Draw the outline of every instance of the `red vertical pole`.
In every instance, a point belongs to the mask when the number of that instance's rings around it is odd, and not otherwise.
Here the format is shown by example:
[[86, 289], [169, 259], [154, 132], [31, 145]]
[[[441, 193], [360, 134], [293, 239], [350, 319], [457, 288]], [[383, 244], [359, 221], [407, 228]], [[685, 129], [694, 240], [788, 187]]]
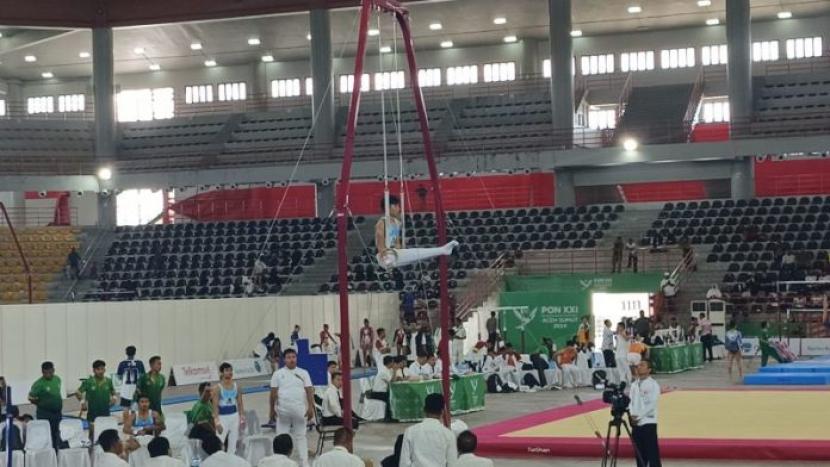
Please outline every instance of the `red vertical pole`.
[[[412, 38], [407, 16], [398, 9], [396, 16], [402, 32], [410, 74], [410, 79], [417, 111], [423, 140], [424, 152], [433, 189], [433, 194], [435, 209], [438, 244], [443, 245], [447, 243], [447, 237], [445, 215], [440, 186], [440, 181], [432, 147], [430, 130], [423, 95], [419, 83], [417, 66]], [[444, 422], [448, 427], [450, 422], [450, 371], [451, 359], [449, 353], [449, 329], [451, 325], [449, 307], [448, 280], [448, 261], [446, 256], [440, 256], [439, 261], [440, 317], [441, 331], [441, 338], [439, 348], [442, 361], [442, 385], [445, 402]]]
[[348, 228], [348, 197], [350, 182], [351, 167], [354, 155], [355, 134], [361, 95], [361, 88], [365, 54], [367, 45], [368, 31], [370, 15], [373, 4], [373, 0], [362, 0], [357, 52], [355, 58], [354, 82], [351, 97], [347, 122], [343, 161], [337, 195], [336, 204], [338, 255], [338, 278], [340, 313], [340, 332], [341, 370], [344, 382], [343, 388], [343, 427], [351, 431], [352, 423], [351, 375], [350, 361], [351, 357], [348, 280], [347, 270], [348, 260], [347, 240]]

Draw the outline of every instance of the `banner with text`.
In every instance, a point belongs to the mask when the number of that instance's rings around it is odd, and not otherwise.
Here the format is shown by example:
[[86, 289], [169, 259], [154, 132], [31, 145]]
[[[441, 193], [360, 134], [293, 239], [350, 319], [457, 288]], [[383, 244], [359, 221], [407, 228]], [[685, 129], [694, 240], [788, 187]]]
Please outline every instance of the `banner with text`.
[[214, 362], [198, 362], [194, 363], [173, 365], [171, 370], [177, 386], [192, 384], [198, 384], [204, 382], [211, 382], [218, 381], [219, 377], [217, 364]]
[[234, 379], [241, 379], [266, 376], [271, 376], [272, 370], [270, 362], [261, 359], [251, 358], [244, 359], [224, 360], [233, 367]]
[[532, 352], [541, 344], [543, 337], [550, 337], [560, 349], [576, 333], [581, 317], [590, 314], [588, 303], [589, 294], [582, 292], [503, 292], [500, 297], [500, 307], [516, 307], [501, 310], [499, 318], [500, 331], [505, 340], [523, 353]]
[[530, 291], [563, 292], [573, 292], [577, 291], [622, 293], [629, 292], [644, 292], [648, 293], [657, 291], [662, 277], [662, 273], [625, 273], [602, 275], [585, 273], [577, 274], [564, 274], [525, 276], [508, 276], [506, 280], [506, 288], [507, 292]]

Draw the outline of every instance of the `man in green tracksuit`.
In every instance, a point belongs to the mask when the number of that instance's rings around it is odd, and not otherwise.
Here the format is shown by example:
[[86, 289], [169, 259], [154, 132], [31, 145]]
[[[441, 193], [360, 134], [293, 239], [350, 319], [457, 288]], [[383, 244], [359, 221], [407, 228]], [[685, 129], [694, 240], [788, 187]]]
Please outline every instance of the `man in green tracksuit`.
[[55, 373], [54, 364], [49, 361], [41, 363], [42, 377], [33, 383], [28, 396], [29, 401], [36, 406], [36, 418], [39, 420], [44, 420], [48, 421], [50, 425], [53, 448], [60, 449], [60, 431], [59, 427], [62, 416], [62, 406], [63, 402], [61, 380]]
[[150, 371], [142, 375], [139, 379], [137, 385], [137, 392], [136, 397], [146, 395], [150, 401], [150, 409], [160, 415], [163, 421], [162, 402], [162, 393], [166, 385], [166, 381], [164, 376], [161, 372], [162, 363], [160, 356], [154, 356], [149, 359]]
[[94, 423], [96, 418], [110, 416], [110, 412], [111, 406], [117, 402], [116, 392], [111, 378], [105, 376], [106, 368], [105, 362], [101, 360], [96, 360], [93, 364], [93, 375], [82, 382], [76, 393], [76, 397], [82, 401], [82, 411], [86, 410], [87, 414], [87, 420], [90, 424], [90, 439], [94, 439]]
[[759, 340], [759, 346], [761, 353], [761, 359], [762, 357], [761, 366], [766, 367], [770, 356], [772, 356], [778, 363], [782, 363], [782, 361], [776, 350], [769, 344], [769, 337], [768, 322], [764, 320], [761, 324], [761, 334]]

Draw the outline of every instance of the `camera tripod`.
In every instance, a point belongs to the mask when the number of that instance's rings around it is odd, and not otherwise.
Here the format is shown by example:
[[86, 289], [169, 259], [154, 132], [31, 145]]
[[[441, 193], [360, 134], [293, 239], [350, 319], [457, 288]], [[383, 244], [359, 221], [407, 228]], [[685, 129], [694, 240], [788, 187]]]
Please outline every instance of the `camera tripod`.
[[[628, 423], [623, 419], [623, 415], [628, 414], [630, 420], [630, 415], [627, 410], [620, 414], [612, 413], [612, 420], [609, 421], [607, 432], [604, 443], [604, 454], [601, 465], [603, 467], [616, 467], [618, 462], [620, 438], [622, 434], [622, 429], [624, 429], [631, 443], [635, 457], [639, 464], [641, 460], [640, 454], [634, 441], [631, 430]], [[613, 450], [612, 447], [612, 433], [613, 435]]]

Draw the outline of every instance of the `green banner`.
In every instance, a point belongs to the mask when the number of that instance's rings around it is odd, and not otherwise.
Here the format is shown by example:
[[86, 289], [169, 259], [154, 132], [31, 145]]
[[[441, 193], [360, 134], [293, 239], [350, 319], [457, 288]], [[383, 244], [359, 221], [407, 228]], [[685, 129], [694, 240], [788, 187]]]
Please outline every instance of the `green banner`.
[[653, 347], [649, 349], [649, 356], [652, 362], [654, 373], [676, 373], [685, 371], [690, 369], [701, 368], [703, 365], [703, 355], [702, 344], [698, 343], [678, 345], [663, 347]]
[[575, 335], [582, 316], [589, 315], [589, 295], [583, 292], [567, 293], [541, 292], [505, 292], [500, 295], [500, 307], [516, 307], [501, 310], [499, 320], [501, 336], [523, 353], [533, 352], [541, 343], [543, 337], [551, 337], [560, 349]]
[[603, 275], [579, 273], [581, 274], [564, 274], [537, 276], [508, 276], [506, 280], [506, 291], [510, 292], [523, 291], [572, 292], [578, 291], [591, 292], [611, 292], [615, 293], [638, 292], [653, 292], [657, 290], [662, 277], [662, 273], [624, 273]]
[[[392, 416], [399, 421], [404, 422], [418, 421], [424, 418], [423, 408], [425, 399], [429, 394], [442, 392], [441, 379], [416, 382], [403, 382], [393, 383], [390, 387], [390, 400]], [[454, 415], [483, 410], [485, 406], [485, 400], [486, 386], [483, 373], [464, 376], [453, 377], [450, 386], [451, 396], [450, 400], [451, 412]]]

